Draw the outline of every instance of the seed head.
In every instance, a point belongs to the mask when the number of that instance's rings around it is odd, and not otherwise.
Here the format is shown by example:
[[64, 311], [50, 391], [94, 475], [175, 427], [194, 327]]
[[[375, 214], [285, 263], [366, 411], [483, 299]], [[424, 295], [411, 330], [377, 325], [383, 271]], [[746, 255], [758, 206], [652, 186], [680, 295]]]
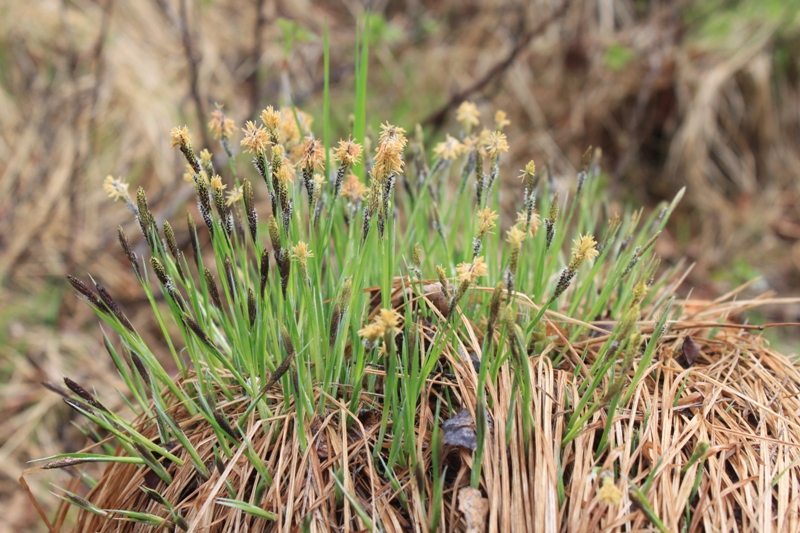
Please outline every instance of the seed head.
[[177, 146], [182, 148], [191, 144], [191, 138], [189, 134], [187, 126], [183, 126], [182, 128], [178, 127], [173, 128], [170, 133], [171, 147], [175, 147]]
[[518, 249], [522, 242], [526, 237], [526, 233], [522, 231], [519, 227], [515, 225], [508, 230], [506, 234], [506, 240], [511, 246]]
[[216, 109], [211, 114], [211, 119], [208, 124], [208, 127], [215, 139], [229, 138], [234, 133], [235, 129], [234, 121], [226, 117], [222, 110], [222, 105], [216, 103]]
[[[540, 217], [538, 213], [534, 212], [531, 215], [530, 223], [530, 227], [528, 232], [531, 237], [535, 236], [538, 232], [540, 224]], [[520, 227], [523, 232], [528, 224], [527, 214], [521, 212], [517, 214], [516, 225]]]
[[356, 175], [351, 173], [342, 185], [341, 191], [341, 195], [354, 203], [358, 203], [364, 200], [365, 197], [369, 190]]
[[480, 277], [486, 275], [488, 269], [483, 256], [478, 256], [470, 263], [461, 263], [456, 268], [460, 282], [472, 283]]
[[478, 211], [479, 223], [479, 227], [478, 234], [481, 239], [485, 234], [489, 232], [496, 226], [495, 222], [499, 217], [499, 215], [488, 207]]
[[530, 179], [535, 175], [536, 167], [534, 161], [531, 161], [527, 163], [525, 167], [521, 172], [520, 179], [526, 182]]
[[298, 261], [300, 264], [305, 265], [309, 257], [313, 257], [313, 252], [308, 246], [306, 242], [300, 241], [291, 249], [291, 255], [292, 259]]
[[269, 106], [263, 110], [261, 114], [261, 118], [263, 122], [270, 134], [274, 131], [277, 138], [277, 132], [280, 126], [281, 122], [281, 112], [274, 109], [273, 106]]
[[508, 152], [509, 148], [505, 135], [499, 131], [490, 133], [486, 142], [486, 149], [489, 156], [495, 159], [499, 154]]
[[323, 147], [321, 141], [309, 136], [306, 139], [302, 146], [301, 157], [297, 165], [304, 169], [308, 169], [312, 173], [314, 169], [323, 170], [325, 158]]
[[219, 175], [215, 175], [210, 181], [210, 184], [213, 191], [220, 191], [224, 190], [227, 186], [226, 185], [222, 183], [222, 179]]
[[288, 159], [284, 158], [281, 166], [277, 170], [276, 174], [276, 178], [280, 184], [287, 185], [293, 183], [295, 175], [294, 167]]
[[582, 262], [584, 260], [592, 260], [599, 256], [599, 253], [596, 248], [597, 243], [592, 235], [583, 235], [578, 239], [573, 241], [574, 245], [572, 249], [573, 258], [578, 259]]
[[508, 120], [506, 112], [502, 110], [497, 110], [494, 117], [495, 123], [495, 129], [500, 133], [506, 126], [510, 125], [510, 120]]
[[402, 321], [402, 316], [395, 309], [381, 309], [378, 315], [375, 316], [374, 321], [358, 331], [358, 335], [366, 340], [372, 345], [380, 339], [388, 335], [394, 335], [398, 330]]
[[338, 148], [335, 150], [333, 155], [334, 159], [342, 165], [348, 165], [356, 164], [360, 159], [362, 149], [361, 145], [349, 139], [346, 141], [340, 139]]
[[226, 193], [226, 206], [230, 206], [240, 201], [243, 197], [243, 187], [235, 187]]
[[447, 134], [445, 141], [438, 143], [434, 149], [434, 153], [440, 158], [444, 160], [453, 160], [467, 152], [468, 148], [457, 139]]
[[480, 113], [476, 105], [473, 102], [465, 101], [461, 103], [456, 112], [456, 119], [461, 125], [465, 132], [469, 133], [473, 126], [479, 125], [480, 121], [479, 119]]
[[246, 152], [255, 154], [259, 154], [265, 151], [267, 146], [270, 141], [266, 130], [261, 126], [256, 126], [254, 122], [250, 121], [247, 121], [244, 129], [242, 129], [244, 136], [239, 145], [246, 147]]
[[131, 200], [128, 191], [129, 184], [121, 179], [118, 179], [108, 174], [103, 183], [103, 189], [114, 201], [121, 200], [128, 202]]

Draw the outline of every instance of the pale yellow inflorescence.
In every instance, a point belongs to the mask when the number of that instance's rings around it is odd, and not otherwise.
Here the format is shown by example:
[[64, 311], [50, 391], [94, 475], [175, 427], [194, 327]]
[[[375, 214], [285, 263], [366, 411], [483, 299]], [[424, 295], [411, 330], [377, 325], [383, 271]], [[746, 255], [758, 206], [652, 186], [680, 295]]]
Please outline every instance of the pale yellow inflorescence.
[[208, 127], [215, 139], [228, 138], [234, 133], [235, 129], [234, 121], [226, 117], [222, 110], [222, 106], [216, 103], [216, 109], [211, 114], [211, 118], [208, 124]]
[[488, 267], [483, 256], [478, 256], [470, 263], [460, 263], [456, 268], [460, 282], [465, 283], [463, 282], [471, 283], [478, 279], [478, 278], [486, 275], [488, 271]]
[[356, 175], [351, 173], [343, 182], [340, 195], [355, 203], [363, 201], [369, 190]]
[[445, 141], [438, 143], [434, 148], [434, 153], [440, 158], [446, 160], [453, 160], [467, 152], [467, 147], [457, 139], [447, 134]]
[[519, 227], [515, 225], [508, 230], [506, 234], [506, 241], [514, 247], [519, 247], [526, 237], [526, 233], [519, 228]]
[[170, 133], [171, 147], [184, 146], [190, 144], [191, 140], [188, 130], [187, 125], [182, 127], [174, 127]]
[[578, 239], [573, 241], [574, 245], [571, 251], [574, 258], [581, 261], [586, 260], [592, 260], [599, 256], [599, 253], [596, 248], [597, 243], [592, 235], [583, 235]]
[[465, 101], [461, 103], [456, 112], [456, 119], [462, 126], [465, 131], [470, 131], [472, 127], [480, 124], [480, 113], [476, 105], [473, 102]]
[[394, 309], [381, 309], [378, 315], [376, 315], [373, 321], [358, 331], [358, 335], [372, 343], [376, 342], [386, 334], [394, 334], [399, 328], [403, 317]]
[[269, 143], [268, 139], [267, 132], [262, 126], [257, 126], [253, 121], [247, 121], [244, 128], [242, 129], [244, 136], [240, 143], [241, 145], [245, 147], [247, 152], [250, 153], [258, 154], [264, 151]]
[[121, 179], [118, 179], [108, 174], [103, 183], [103, 189], [114, 201], [121, 200], [129, 201], [130, 197], [128, 191], [129, 184]]
[[490, 156], [495, 157], [502, 153], [508, 152], [509, 146], [506, 137], [506, 135], [501, 132], [498, 131], [490, 133], [486, 142], [486, 148], [487, 152]]
[[362, 150], [361, 145], [349, 139], [346, 141], [341, 139], [338, 146], [334, 152], [333, 156], [335, 160], [344, 165], [350, 165], [355, 164], [359, 161]]
[[491, 210], [491, 208], [487, 207], [478, 211], [479, 224], [479, 228], [478, 232], [481, 236], [490, 231], [496, 226], [495, 221], [500, 217], [496, 212]]
[[230, 206], [240, 201], [243, 197], [243, 187], [234, 187], [233, 189], [226, 193], [226, 206]]
[[498, 131], [502, 131], [506, 126], [510, 125], [510, 120], [508, 120], [506, 112], [502, 110], [497, 110], [494, 117], [495, 123], [495, 129]]

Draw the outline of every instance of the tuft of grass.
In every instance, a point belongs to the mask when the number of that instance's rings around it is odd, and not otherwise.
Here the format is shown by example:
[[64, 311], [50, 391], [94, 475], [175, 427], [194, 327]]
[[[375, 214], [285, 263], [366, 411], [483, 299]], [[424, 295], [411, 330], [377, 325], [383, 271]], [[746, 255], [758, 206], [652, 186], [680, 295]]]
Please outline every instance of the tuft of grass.
[[[263, 110], [261, 124], [248, 124], [237, 155], [224, 115], [210, 126], [228, 160], [230, 172], [215, 169], [209, 157], [201, 160], [186, 127], [172, 130], [172, 144], [186, 157], [202, 223], [189, 216], [191, 255], [178, 247], [171, 225], [156, 223], [141, 187], [133, 200], [122, 180], [110, 192], [134, 213], [147, 257], [136, 257], [120, 229], [121, 250], [152, 309], [164, 343], [149, 342], [100, 284], [69, 280], [101, 319], [108, 351], [126, 385], [131, 417], [109, 410], [93, 392], [68, 379], [64, 402], [88, 420], [88, 432], [107, 453], [84, 452], [53, 457], [43, 468], [74, 468], [84, 462], [108, 461], [106, 472], [83, 496], [64, 490], [64, 499], [78, 508], [75, 531], [135, 531], [139, 524], [225, 532], [241, 526], [257, 532], [279, 527], [311, 529], [400, 530], [418, 524], [448, 532], [464, 528], [457, 494], [468, 484], [488, 501], [488, 514], [476, 517], [501, 530], [525, 530], [547, 522], [569, 531], [587, 518], [596, 524], [642, 526], [645, 519], [661, 530], [687, 528], [698, 520], [734, 519], [733, 507], [715, 508], [710, 500], [725, 480], [727, 494], [740, 495], [723, 464], [720, 429], [679, 413], [695, 393], [708, 400], [712, 418], [755, 439], [778, 439], [798, 426], [764, 401], [766, 388], [739, 393], [726, 373], [745, 366], [764, 383], [800, 385], [800, 376], [777, 355], [767, 365], [742, 348], [759, 349], [747, 339], [712, 362], [730, 324], [712, 320], [728, 312], [709, 305], [701, 324], [676, 323], [682, 311], [673, 296], [677, 271], [659, 274], [653, 245], [684, 192], [648, 216], [638, 210], [611, 213], [600, 180], [600, 151], [587, 151], [571, 189], [556, 190], [546, 172], [527, 165], [515, 190], [517, 213], [500, 210], [500, 186], [508, 140], [468, 103], [458, 109], [459, 132], [431, 147], [423, 132], [384, 123], [377, 137], [366, 128], [368, 22], [358, 40], [353, 141], [361, 150], [331, 152], [329, 92], [326, 79], [322, 155], [307, 115], [295, 107]], [[715, 333], [697, 337], [704, 350], [694, 370], [683, 372], [669, 356], [691, 327]], [[622, 493], [607, 475], [602, 492], [592, 488], [591, 470], [599, 464], [629, 488]], [[777, 460], [786, 481], [787, 458], [750, 450], [753, 468]], [[753, 428], [734, 403], [743, 396], [766, 422]], [[782, 525], [796, 504], [787, 487], [781, 495]], [[271, 209], [258, 213], [253, 195], [266, 196]], [[635, 504], [640, 511], [629, 515], [624, 502]], [[243, 191], [225, 201], [223, 191]]]

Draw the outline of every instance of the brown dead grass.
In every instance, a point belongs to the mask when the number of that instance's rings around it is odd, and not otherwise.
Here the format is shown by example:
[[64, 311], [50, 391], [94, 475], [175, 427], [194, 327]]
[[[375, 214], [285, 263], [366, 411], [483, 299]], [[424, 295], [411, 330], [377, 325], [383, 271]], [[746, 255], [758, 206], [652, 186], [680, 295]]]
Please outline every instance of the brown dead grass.
[[[792, 359], [773, 350], [749, 327], [730, 321], [744, 309], [771, 302], [767, 300], [737, 301], [685, 301], [686, 316], [674, 324], [628, 404], [614, 412], [608, 453], [594, 456], [609, 414], [605, 408], [597, 412], [574, 441], [562, 447], [566, 418], [579, 400], [578, 355], [586, 347], [588, 364], [605, 338], [597, 337], [569, 346], [557, 340], [543, 354], [527, 359], [534, 377], [533, 406], [516, 406], [509, 412], [513, 375], [507, 363], [501, 370], [496, 388], [490, 388], [492, 430], [484, 457], [481, 490], [487, 504], [486, 531], [605, 531], [650, 529], [654, 526], [635, 504], [628, 490], [653, 479], [646, 496], [668, 531], [679, 531], [687, 509], [692, 513], [688, 531], [793, 531], [800, 527], [800, 372]], [[332, 409], [310, 423], [311, 445], [302, 453], [291, 415], [259, 420], [253, 415], [245, 426], [248, 438], [276, 481], [267, 488], [261, 507], [279, 516], [274, 523], [214, 503], [216, 497], [228, 497], [225, 481], [230, 481], [238, 499], [252, 501], [252, 465], [241, 456], [246, 447], [243, 443], [230, 461], [217, 465], [208, 481], [198, 480], [192, 467], [170, 467], [175, 482], [157, 488], [188, 520], [191, 531], [295, 531], [310, 514], [310, 531], [362, 531], [368, 526], [337, 492], [334, 477], [340, 475], [344, 485], [373, 521], [378, 517], [388, 532], [416, 529], [426, 522], [427, 502], [422, 500], [417, 483], [425, 483], [425, 494], [431, 494], [430, 477], [399, 469], [400, 493], [380, 474], [373, 458], [380, 408], [379, 399], [356, 417], [331, 397]], [[416, 447], [428, 470], [431, 466], [431, 442], [436, 398], [447, 388], [475, 416], [477, 374], [473, 366], [460, 364], [450, 349], [444, 352], [456, 374], [433, 376], [427, 386], [427, 399], [418, 413]], [[85, 497], [102, 508], [144, 511], [166, 517], [165, 509], [141, 492], [140, 485], [156, 487], [144, 468], [120, 464], [108, 466], [97, 487]], [[449, 469], [442, 507], [441, 531], [466, 531], [466, 523], [459, 507], [460, 489], [468, 486], [472, 454], [461, 448], [445, 447], [442, 457]], [[178, 404], [171, 410], [208, 464], [213, 464], [213, 431], [198, 418], [190, 419]], [[73, 531], [142, 531], [141, 526], [80, 512]], [[612, 472], [622, 500], [610, 506], [597, 498], [603, 470]], [[695, 364], [684, 369], [676, 360], [688, 335], [701, 348]], [[532, 409], [536, 427], [531, 445], [526, 447], [522, 431], [522, 410]], [[704, 461], [680, 472], [700, 441], [710, 445]], [[240, 400], [219, 404], [233, 423], [244, 410], [247, 402]], [[480, 343], [466, 322], [461, 348], [480, 354]], [[280, 413], [287, 408], [278, 389], [268, 399], [272, 412]], [[567, 358], [555, 369], [547, 352], [566, 349]], [[696, 497], [690, 497], [698, 467], [703, 469]], [[154, 437], [155, 424], [142, 422], [142, 433]], [[550, 315], [551, 328], [559, 329], [559, 316]], [[559, 479], [563, 479], [564, 503], [559, 503]], [[653, 323], [642, 322], [643, 333], [652, 332]]]
[[[1, 322], [8, 340], [2, 348], [0, 506], [24, 509], [16, 481], [28, 459], [76, 448], [76, 433], [64, 429], [72, 416], [38, 385], [74, 364], [73, 376], [98, 386], [108, 381], [107, 368], [98, 366], [96, 331], [81, 333], [95, 318], [42, 283], [91, 267], [133, 316], [142, 307], [121, 263], [101, 252], [114, 242], [106, 228], [128, 223], [129, 216], [106, 200], [99, 185], [107, 174], [125, 175], [152, 193], [153, 210], [161, 220], [179, 208], [182, 162], [169, 148], [166, 134], [173, 125], [186, 123], [201, 131], [182, 40], [178, 1], [44, 1], [4, 3], [0, 20], [0, 45], [4, 53], [0, 105], [0, 298], [16, 315]], [[690, 227], [688, 243], [666, 235], [661, 239], [675, 244], [658, 251], [668, 259], [683, 255], [687, 245], [690, 258], [699, 262], [693, 285], [716, 291], [706, 274], [742, 252], [768, 275], [769, 285], [782, 291], [796, 290], [800, 268], [800, 226], [797, 136], [800, 113], [796, 65], [780, 77], [772, 60], [776, 27], [750, 27], [740, 49], [706, 50], [688, 41], [679, 10], [690, 3], [675, 2], [655, 12], [637, 13], [633, 1], [595, 3], [575, 0], [554, 26], [526, 47], [503, 75], [472, 96], [485, 110], [502, 107], [512, 119], [508, 138], [530, 138], [527, 149], [508, 155], [507, 176], [531, 158], [551, 162], [556, 174], [570, 175], [586, 145], [603, 146], [616, 191], [646, 200], [668, 197], [684, 183], [690, 184], [682, 220]], [[360, 10], [354, 3], [260, 2], [265, 21], [257, 41], [255, 7], [223, 0], [201, 7], [187, 2], [198, 62], [197, 90], [206, 112], [214, 101], [224, 101], [231, 116], [243, 119], [263, 104], [274, 103], [288, 81], [297, 100], [317, 101], [320, 89], [320, 41], [298, 45], [290, 63], [282, 60], [276, 18], [293, 19], [320, 36], [326, 18], [332, 33], [334, 95], [349, 94], [353, 17]], [[486, 74], [541, 17], [549, 2], [538, 0], [518, 5], [502, 2], [393, 4], [386, 8], [386, 17], [402, 34], [400, 41], [375, 45], [371, 81], [380, 100], [369, 105], [384, 117], [393, 108], [407, 110], [402, 125], [424, 120], [453, 93]], [[30, 294], [49, 293], [59, 309], [55, 322], [34, 314], [19, 318], [15, 311]], [[605, 48], [619, 42], [636, 50], [636, 59], [621, 73], [607, 70], [601, 60]], [[14, 531], [40, 531], [37, 518], [29, 507], [6, 520]], [[784, 304], [774, 311], [776, 320], [796, 320], [797, 309]], [[333, 106], [334, 117], [344, 123], [348, 109]], [[438, 24], [435, 34], [425, 34], [421, 29], [430, 20]]]

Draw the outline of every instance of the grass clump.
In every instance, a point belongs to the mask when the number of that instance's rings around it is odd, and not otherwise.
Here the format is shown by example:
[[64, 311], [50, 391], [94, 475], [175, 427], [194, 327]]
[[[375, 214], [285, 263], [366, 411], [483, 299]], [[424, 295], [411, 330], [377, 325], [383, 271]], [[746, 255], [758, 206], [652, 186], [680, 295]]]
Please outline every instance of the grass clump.
[[[152, 216], [144, 189], [131, 197], [124, 182], [110, 177], [105, 187], [137, 217], [148, 257], [138, 257], [121, 227], [118, 232], [122, 250], [153, 309], [164, 343], [150, 345], [100, 283], [68, 279], [104, 323], [105, 346], [127, 387], [124, 397], [131, 415], [115, 412], [83, 386], [66, 378], [65, 402], [88, 420], [89, 450], [49, 458], [42, 468], [74, 468], [86, 463], [109, 463], [101, 479], [81, 478], [88, 491], [59, 489], [58, 495], [78, 509], [76, 531], [139, 531], [142, 526], [213, 531], [299, 529], [306, 531], [347, 530], [529, 530], [545, 522], [569, 531], [582, 522], [686, 529], [713, 516], [742, 522], [733, 505], [718, 509], [707, 498], [728, 484], [740, 486], [712, 454], [722, 449], [719, 436], [673, 409], [715, 381], [731, 389], [717, 364], [699, 378], [675, 366], [664, 343], [684, 338], [669, 331], [680, 311], [672, 295], [677, 282], [672, 272], [659, 276], [653, 245], [680, 197], [645, 219], [642, 211], [611, 212], [598, 181], [600, 152], [588, 150], [570, 195], [531, 163], [522, 170], [522, 181], [503, 192], [518, 213], [506, 218], [500, 189], [507, 117], [498, 112], [494, 131], [483, 129], [476, 107], [466, 102], [457, 112], [461, 130], [430, 149], [419, 129], [409, 138], [405, 129], [385, 122], [374, 139], [365, 126], [362, 87], [352, 135], [332, 147], [329, 134], [315, 138], [309, 117], [293, 107], [264, 109], [260, 123], [247, 121], [240, 144], [249, 155], [235, 155], [232, 123], [218, 108], [209, 126], [229, 163], [227, 172], [217, 171], [207, 150], [197, 153], [187, 128], [174, 128], [171, 143], [185, 155], [202, 225], [187, 215], [189, 251], [179, 245], [174, 227]], [[708, 362], [722, 324], [715, 330], [697, 364]], [[780, 370], [756, 365], [751, 371], [772, 382]], [[237, 162], [250, 158], [256, 172], [240, 176]], [[768, 431], [780, 431], [780, 420], [762, 412]], [[710, 418], [732, 415], [712, 402]]]

